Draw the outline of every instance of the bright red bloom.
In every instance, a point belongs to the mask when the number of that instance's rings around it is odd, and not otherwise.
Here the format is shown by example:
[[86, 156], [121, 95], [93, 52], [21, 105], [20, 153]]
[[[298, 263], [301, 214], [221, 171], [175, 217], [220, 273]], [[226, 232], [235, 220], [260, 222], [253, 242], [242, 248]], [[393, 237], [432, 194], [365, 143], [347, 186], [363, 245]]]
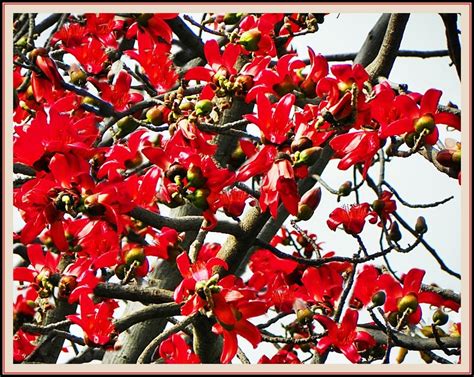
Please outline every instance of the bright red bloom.
[[256, 39], [256, 47], [253, 46], [249, 49], [256, 55], [267, 55], [273, 57], [276, 55], [276, 48], [273, 40], [274, 32], [274, 28], [277, 23], [281, 21], [283, 17], [283, 13], [267, 13], [257, 16], [253, 15], [249, 15], [242, 20], [239, 26], [242, 33], [240, 43], [242, 43], [242, 36], [245, 36], [245, 33], [251, 32], [257, 35]]
[[379, 287], [386, 292], [386, 299], [384, 307], [384, 311], [389, 314], [393, 312], [398, 312], [400, 300], [407, 296], [414, 296], [417, 304], [415, 309], [407, 318], [409, 323], [416, 324], [421, 320], [422, 314], [421, 308], [419, 304], [423, 303], [427, 303], [438, 307], [443, 306], [447, 307], [455, 311], [459, 311], [460, 305], [454, 301], [444, 299], [438, 293], [427, 291], [422, 291], [421, 286], [422, 280], [425, 274], [424, 270], [414, 268], [402, 277], [403, 286], [390, 274], [385, 274], [379, 277]]
[[268, 207], [272, 216], [276, 219], [279, 202], [281, 200], [288, 212], [293, 215], [297, 215], [298, 211], [298, 204], [300, 199], [298, 193], [297, 186], [291, 162], [285, 158], [277, 159], [274, 162], [268, 173], [263, 179], [261, 187], [261, 194], [259, 201], [262, 211], [266, 211]]
[[167, 339], [161, 343], [159, 349], [159, 353], [160, 357], [164, 359], [166, 364], [197, 364], [201, 362], [199, 356], [194, 353], [190, 347], [185, 341], [180, 334], [173, 334]]
[[79, 315], [75, 314], [66, 316], [71, 322], [80, 326], [84, 332], [84, 340], [86, 344], [92, 347], [108, 346], [114, 341], [115, 327], [111, 321], [112, 319], [114, 310], [118, 307], [118, 303], [114, 300], [107, 300], [95, 305], [90, 296], [85, 294], [80, 297], [80, 302], [81, 314]]
[[313, 317], [317, 320], [327, 329], [327, 335], [322, 337], [318, 342], [316, 349], [319, 354], [324, 354], [329, 348], [331, 346], [343, 353], [350, 362], [354, 363], [358, 363], [361, 359], [359, 352], [373, 347], [377, 344], [371, 335], [364, 331], [356, 331], [356, 329], [358, 318], [358, 312], [348, 308], [340, 324], [338, 324], [328, 317], [317, 314]]
[[226, 262], [218, 258], [214, 257], [208, 260], [199, 259], [193, 264], [191, 264], [187, 253], [183, 252], [176, 259], [176, 263], [179, 270], [184, 279], [183, 279], [174, 292], [174, 300], [178, 303], [180, 303], [187, 299], [186, 304], [181, 307], [181, 313], [184, 315], [190, 315], [195, 313], [206, 305], [206, 301], [196, 293], [196, 285], [200, 282], [208, 282], [212, 276], [212, 269], [216, 266], [220, 266], [227, 269], [228, 267]]
[[178, 76], [174, 68], [173, 63], [169, 56], [169, 46], [162, 43], [156, 43], [153, 39], [150, 34], [140, 32], [137, 39], [138, 43], [138, 51], [132, 50], [125, 51], [126, 55], [139, 62], [144, 72], [148, 77], [154, 88], [156, 88], [159, 93], [162, 93], [167, 91], [174, 86], [178, 78]]
[[380, 222], [378, 224], [380, 227], [388, 221], [390, 226], [392, 222], [390, 215], [395, 212], [397, 208], [396, 201], [391, 199], [394, 194], [384, 189], [381, 194], [379, 199], [373, 202], [372, 206], [374, 210], [380, 218]]
[[241, 51], [241, 47], [236, 44], [227, 44], [222, 54], [221, 55], [219, 46], [216, 40], [210, 39], [204, 45], [204, 53], [209, 66], [209, 68], [205, 67], [194, 67], [188, 70], [184, 75], [185, 80], [195, 80], [208, 82], [212, 82], [215, 77], [216, 81], [220, 78], [226, 78], [230, 75], [235, 75], [237, 72], [234, 66]]
[[136, 35], [138, 40], [141, 34], [148, 34], [153, 38], [155, 43], [169, 44], [168, 51], [171, 46], [172, 38], [172, 31], [169, 25], [164, 20], [177, 18], [178, 13], [156, 13], [152, 14], [148, 13], [144, 13], [139, 15], [136, 21], [130, 25], [126, 34], [126, 38], [130, 39]]
[[255, 349], [261, 341], [261, 334], [257, 327], [246, 319], [264, 314], [267, 310], [267, 305], [262, 301], [252, 301], [242, 300], [236, 301], [232, 299], [235, 297], [234, 291], [229, 291], [227, 295], [224, 293], [213, 295], [214, 307], [213, 312], [218, 322], [213, 327], [213, 332], [223, 335], [223, 344], [222, 353], [220, 359], [221, 363], [226, 364], [230, 362], [237, 352], [238, 343], [237, 342], [237, 334], [248, 340]]
[[263, 94], [259, 94], [257, 97], [257, 114], [248, 114], [243, 117], [258, 126], [262, 134], [262, 139], [266, 143], [282, 144], [288, 137], [288, 133], [293, 125], [290, 119], [290, 113], [295, 101], [295, 95], [288, 93], [280, 99], [276, 105], [272, 105], [269, 99]]
[[64, 48], [65, 51], [71, 53], [84, 68], [87, 73], [92, 74], [98, 74], [103, 70], [105, 62], [107, 62], [108, 58], [103, 45], [99, 40], [89, 37], [88, 41], [78, 46]]
[[60, 256], [59, 254], [54, 254], [49, 251], [44, 253], [41, 244], [31, 244], [27, 246], [27, 254], [32, 268], [22, 267], [21, 266], [14, 269], [13, 278], [16, 281], [25, 281], [33, 283], [41, 288], [46, 290], [48, 289], [47, 284], [51, 275], [58, 272], [57, 267], [59, 262]]
[[365, 220], [368, 215], [372, 216], [371, 222], [373, 222], [374, 214], [373, 212], [369, 212], [370, 208], [369, 203], [364, 203], [356, 205], [352, 205], [349, 207], [340, 208], [336, 208], [329, 216], [327, 223], [328, 227], [332, 230], [335, 231], [338, 226], [342, 224], [346, 233], [354, 235], [361, 233], [365, 224]]
[[87, 13], [84, 15], [87, 21], [86, 22], [86, 28], [88, 33], [92, 36], [98, 39], [104, 46], [116, 49], [118, 46], [117, 40], [120, 36], [120, 32], [123, 28], [124, 24], [124, 20], [115, 19], [115, 15], [112, 13]]
[[130, 92], [132, 78], [126, 71], [120, 71], [116, 77], [114, 85], [110, 85], [105, 81], [100, 81], [91, 76], [88, 80], [100, 91], [101, 97], [104, 100], [111, 103], [117, 111], [123, 111], [133, 104], [142, 100], [143, 100], [143, 96], [138, 93]]
[[296, 354], [290, 350], [289, 350], [282, 348], [270, 359], [265, 355], [264, 355], [259, 359], [258, 364], [301, 364], [301, 362]]
[[438, 105], [442, 92], [435, 89], [430, 89], [421, 97], [420, 108], [417, 103], [410, 95], [400, 95], [396, 97], [393, 103], [394, 109], [398, 115], [398, 119], [392, 122], [386, 126], [381, 128], [381, 137], [386, 138], [390, 136], [401, 135], [405, 133], [415, 132], [415, 126], [418, 121], [422, 120], [426, 123], [430, 123], [430, 128], [432, 128], [425, 137], [425, 142], [431, 145], [435, 144], [438, 139], [438, 130], [435, 124], [445, 124], [458, 130], [461, 130], [460, 117], [447, 112], [439, 112]]
[[26, 319], [24, 320], [32, 320], [36, 312], [35, 308], [36, 308], [37, 304], [35, 302], [38, 297], [38, 293], [32, 284], [25, 291], [24, 295], [20, 294], [17, 296], [16, 301], [13, 307], [14, 320]]
[[305, 270], [302, 276], [301, 280], [308, 292], [310, 296], [315, 302], [320, 304], [330, 312], [333, 310], [335, 302], [336, 302], [342, 293], [344, 280], [341, 274], [350, 268], [350, 264], [335, 262], [331, 262], [318, 267], [310, 267]]
[[364, 265], [362, 271], [358, 273], [357, 277], [356, 277], [352, 294], [350, 301], [350, 306], [356, 309], [359, 309], [364, 306], [368, 305], [371, 301], [373, 296], [379, 289], [378, 285], [379, 285], [378, 279], [381, 273], [375, 266], [371, 265]]
[[13, 337], [13, 354], [14, 362], [21, 363], [29, 355], [36, 349], [36, 345], [34, 344], [38, 336], [25, 332], [21, 330], [17, 331]]
[[359, 163], [363, 163], [364, 166], [362, 174], [366, 177], [367, 172], [372, 163], [374, 157], [381, 147], [379, 135], [376, 131], [368, 130], [362, 130], [339, 135], [333, 138], [329, 143], [335, 153], [335, 157], [340, 157], [341, 159], [337, 167], [342, 170], [346, 170], [352, 166]]
[[222, 192], [218, 200], [218, 206], [223, 208], [226, 215], [233, 218], [238, 218], [243, 212], [246, 205], [246, 200], [251, 196], [243, 191], [239, 189], [233, 189], [231, 190]]
[[289, 93], [293, 90], [296, 89], [302, 80], [302, 78], [298, 71], [305, 67], [304, 62], [299, 59], [297, 59], [295, 54], [286, 54], [279, 59], [274, 69], [263, 69], [254, 79], [254, 86], [251, 88], [246, 97], [246, 102], [250, 102], [259, 96], [268, 93], [270, 93], [279, 97]]

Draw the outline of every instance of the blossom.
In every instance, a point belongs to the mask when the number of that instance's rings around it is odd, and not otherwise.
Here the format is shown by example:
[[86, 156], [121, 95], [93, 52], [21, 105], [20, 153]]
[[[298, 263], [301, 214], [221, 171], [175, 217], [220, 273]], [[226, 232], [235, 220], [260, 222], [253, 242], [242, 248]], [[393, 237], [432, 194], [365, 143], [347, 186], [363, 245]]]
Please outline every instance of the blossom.
[[436, 124], [445, 124], [458, 130], [462, 129], [461, 128], [460, 118], [456, 115], [438, 110], [438, 105], [442, 92], [435, 89], [428, 89], [421, 98], [419, 108], [416, 100], [411, 95], [399, 95], [394, 99], [393, 106], [398, 118], [381, 129], [380, 133], [381, 137], [386, 138], [390, 136], [401, 135], [405, 133], [417, 132], [417, 134], [426, 133], [425, 139], [425, 143], [432, 145], [437, 142], [439, 133]]
[[410, 324], [417, 324], [421, 319], [422, 315], [422, 311], [419, 304], [424, 303], [428, 303], [437, 307], [444, 306], [449, 308], [455, 311], [459, 310], [460, 304], [450, 300], [442, 298], [438, 293], [422, 290], [421, 289], [422, 280], [425, 274], [424, 270], [413, 268], [402, 277], [402, 285], [390, 274], [384, 274], [379, 277], [379, 287], [386, 292], [386, 300], [384, 306], [384, 311], [389, 315], [394, 312], [403, 315], [405, 310], [409, 309], [407, 319]]
[[200, 363], [200, 358], [191, 349], [180, 334], [172, 334], [169, 338], [165, 340], [160, 344], [159, 351], [159, 355], [164, 359], [166, 364], [195, 364]]
[[103, 70], [105, 62], [108, 62], [108, 57], [105, 51], [104, 47], [100, 41], [94, 38], [90, 37], [88, 40], [80, 45], [71, 47], [64, 47], [64, 51], [71, 53], [84, 68], [87, 73], [92, 74], [98, 74]]
[[276, 105], [272, 105], [269, 99], [263, 94], [257, 94], [257, 114], [248, 114], [243, 117], [258, 126], [262, 134], [262, 140], [276, 144], [280, 144], [288, 138], [287, 132], [291, 129], [292, 125], [290, 118], [290, 113], [295, 101], [295, 95], [288, 93], [280, 99]]
[[317, 314], [313, 317], [320, 322], [327, 330], [327, 335], [323, 336], [318, 342], [316, 349], [319, 354], [323, 354], [332, 346], [337, 350], [343, 353], [346, 358], [353, 363], [358, 363], [361, 359], [359, 352], [375, 346], [376, 342], [371, 335], [364, 331], [356, 331], [356, 329], [358, 318], [358, 312], [348, 308], [340, 324], [337, 323], [328, 317]]
[[25, 332], [21, 329], [15, 333], [13, 337], [13, 356], [14, 362], [19, 363], [25, 360], [25, 358], [33, 352], [37, 348], [36, 344], [34, 344], [38, 336]]
[[298, 209], [299, 197], [293, 169], [290, 162], [285, 158], [279, 158], [277, 157], [274, 162], [268, 173], [263, 179], [261, 187], [261, 194], [259, 201], [262, 211], [266, 211], [268, 207], [273, 218], [276, 218], [279, 201], [281, 200], [288, 212], [293, 215], [297, 215]]
[[296, 354], [290, 350], [288, 350], [284, 348], [281, 348], [273, 357], [269, 358], [265, 355], [264, 355], [259, 359], [258, 364], [301, 364], [301, 362]]
[[89, 295], [85, 294], [80, 296], [80, 315], [75, 314], [66, 316], [71, 322], [78, 325], [83, 329], [84, 335], [84, 340], [86, 344], [92, 347], [107, 346], [114, 341], [115, 327], [111, 321], [114, 310], [118, 307], [118, 303], [114, 300], [107, 300], [95, 305], [92, 299]]
[[341, 208], [337, 208], [329, 215], [329, 219], [327, 221], [327, 225], [331, 230], [335, 231], [338, 226], [342, 224], [346, 233], [354, 235], [361, 233], [363, 229], [365, 224], [365, 220], [368, 215], [372, 216], [371, 222], [373, 222], [374, 215], [373, 212], [369, 212], [370, 207], [368, 203], [361, 203], [363, 204], [352, 205], [349, 207]]
[[342, 157], [337, 167], [342, 170], [346, 170], [350, 167], [358, 163], [363, 163], [363, 176], [366, 177], [368, 169], [371, 165], [375, 155], [381, 147], [380, 139], [378, 133], [372, 130], [361, 130], [359, 131], [351, 132], [334, 137], [329, 143], [335, 153], [335, 157]]

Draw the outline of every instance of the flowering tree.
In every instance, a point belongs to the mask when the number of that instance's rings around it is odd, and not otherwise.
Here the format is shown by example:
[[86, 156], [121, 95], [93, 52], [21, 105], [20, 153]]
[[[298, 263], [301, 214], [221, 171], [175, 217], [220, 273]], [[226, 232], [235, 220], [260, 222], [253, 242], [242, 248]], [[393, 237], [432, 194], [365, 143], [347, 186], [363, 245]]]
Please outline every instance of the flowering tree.
[[[436, 259], [441, 273], [460, 278], [424, 238], [430, 230], [422, 214], [412, 225], [399, 214], [399, 206], [410, 206], [384, 177], [393, 160], [423, 155], [433, 174], [444, 174], [461, 183], [460, 110], [453, 104], [440, 104], [441, 91], [433, 87], [420, 94], [387, 79], [397, 56], [408, 53], [399, 49], [409, 14], [383, 14], [358, 53], [350, 57], [324, 56], [308, 46], [309, 61], [298, 56], [293, 48], [299, 37], [322, 29], [327, 14], [204, 14], [201, 20], [186, 14], [53, 14], [36, 23], [36, 14], [14, 15], [14, 173], [14, 204], [25, 224], [14, 236], [14, 251], [22, 260], [13, 268], [17, 293], [14, 305], [14, 362], [55, 363], [66, 356], [69, 363], [84, 363], [96, 360], [106, 363], [250, 363], [245, 355], [264, 344], [276, 345], [257, 356], [258, 363], [324, 363], [331, 353], [339, 353], [343, 363], [401, 363], [408, 350], [419, 352], [421, 362], [458, 363], [460, 352], [460, 294], [423, 281], [425, 271], [417, 267], [394, 271], [386, 256], [425, 248]], [[328, 229], [353, 240], [353, 250], [327, 250], [309, 225], [315, 216], [324, 216]], [[455, 14], [441, 14], [446, 27], [449, 56], [460, 73], [460, 51]], [[321, 177], [332, 174], [326, 168], [334, 159], [338, 170], [352, 170], [353, 178], [332, 189]], [[332, 194], [344, 203], [325, 215], [316, 211], [320, 203]], [[370, 226], [379, 235], [378, 249], [371, 248], [361, 232]], [[448, 127], [454, 136], [444, 143], [438, 137]], [[449, 199], [414, 207], [428, 208], [441, 205]], [[351, 65], [328, 62], [353, 59]]]

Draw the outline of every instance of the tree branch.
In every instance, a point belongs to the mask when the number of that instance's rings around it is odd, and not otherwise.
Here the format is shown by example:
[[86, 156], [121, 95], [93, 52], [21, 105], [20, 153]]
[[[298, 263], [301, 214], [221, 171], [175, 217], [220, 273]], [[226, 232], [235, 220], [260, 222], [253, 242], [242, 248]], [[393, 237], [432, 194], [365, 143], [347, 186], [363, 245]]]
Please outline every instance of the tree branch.
[[366, 69], [372, 80], [376, 79], [380, 76], [388, 78], [398, 53], [399, 48], [401, 43], [405, 28], [409, 18], [409, 14], [392, 14], [380, 49], [374, 61], [369, 64]]
[[440, 14], [445, 26], [447, 43], [450, 57], [456, 69], [459, 78], [461, 78], [461, 47], [459, 37], [459, 32], [457, 26], [457, 14]]
[[139, 301], [143, 303], [151, 303], [156, 304], [170, 302], [174, 301], [173, 296], [173, 291], [162, 289], [155, 287], [125, 286], [119, 284], [109, 283], [99, 283], [94, 289], [94, 294], [99, 297], [112, 298], [133, 301]]

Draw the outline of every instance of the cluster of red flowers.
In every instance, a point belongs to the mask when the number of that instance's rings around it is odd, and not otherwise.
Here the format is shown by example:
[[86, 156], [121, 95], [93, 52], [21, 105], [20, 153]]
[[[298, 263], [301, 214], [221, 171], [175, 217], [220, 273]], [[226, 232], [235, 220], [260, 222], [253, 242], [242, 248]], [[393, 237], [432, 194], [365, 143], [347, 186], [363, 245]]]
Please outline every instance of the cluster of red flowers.
[[[370, 88], [368, 74], [361, 65], [329, 65], [324, 57], [309, 49], [309, 66], [292, 53], [284, 54], [273, 67], [270, 59], [276, 55], [275, 38], [286, 38], [285, 47], [303, 26], [317, 29], [317, 21], [294, 14], [286, 18], [281, 14], [248, 15], [225, 21], [238, 23], [235, 39], [221, 48], [215, 39], [204, 43], [206, 66], [190, 68], [181, 76], [187, 84], [192, 81], [206, 82], [199, 96], [187, 95], [184, 88], [159, 96], [177, 85], [179, 76], [171, 60], [172, 33], [168, 21], [178, 14], [139, 14], [135, 15], [89, 14], [70, 17], [49, 41], [55, 50], [73, 55], [78, 64], [70, 67], [68, 83], [47, 49], [34, 49], [29, 56], [31, 84], [15, 95], [14, 162], [29, 166], [36, 175], [14, 190], [14, 203], [26, 224], [14, 239], [26, 245], [27, 265], [14, 268], [14, 278], [25, 290], [14, 305], [15, 320], [14, 361], [21, 362], [34, 350], [36, 335], [21, 330], [23, 323], [34, 322], [40, 301], [51, 298], [79, 304], [80, 311], [66, 318], [83, 329], [85, 344], [92, 347], [113, 347], [117, 337], [113, 317], [118, 301], [93, 297], [96, 286], [114, 276], [124, 284], [147, 277], [152, 257], [175, 262], [183, 278], [173, 293], [183, 315], [203, 313], [216, 319], [211, 331], [223, 336], [222, 363], [229, 363], [237, 353], [239, 335], [256, 347], [262, 339], [261, 330], [248, 319], [264, 315], [271, 308], [279, 312], [298, 314], [289, 331], [294, 338], [310, 337], [318, 321], [327, 331], [321, 339], [309, 342], [310, 347], [323, 354], [332, 346], [353, 362], [360, 362], [362, 353], [375, 346], [375, 341], [367, 332], [357, 331], [358, 311], [348, 308], [340, 325], [333, 318], [347, 278], [354, 266], [349, 262], [332, 261], [311, 267], [297, 261], [277, 257], [268, 250], [258, 249], [249, 260], [251, 275], [247, 282], [231, 274], [221, 277], [215, 269], [228, 270], [227, 262], [217, 257], [219, 245], [205, 243], [193, 264], [181, 247], [182, 235], [170, 228], [155, 229], [129, 215], [136, 207], [159, 214], [161, 203], [173, 209], [190, 202], [201, 211], [206, 221], [202, 228], [212, 230], [217, 224], [217, 212], [237, 220], [249, 203], [276, 218], [280, 205], [300, 220], [310, 219], [322, 196], [318, 188], [301, 197], [297, 184], [320, 158], [325, 144], [331, 147], [343, 170], [360, 163], [365, 178], [377, 153], [389, 137], [433, 146], [438, 138], [438, 123], [460, 130], [460, 117], [437, 110], [441, 92], [431, 88], [424, 94], [398, 94], [385, 82]], [[371, 266], [365, 266], [356, 278], [350, 304], [358, 310], [369, 304], [378, 292], [385, 292], [384, 310], [389, 317], [415, 324], [421, 320], [421, 302], [458, 311], [459, 305], [436, 294], [420, 290], [424, 271], [412, 269], [401, 282]], [[229, 108], [232, 95], [256, 107], [256, 112], [243, 117], [260, 131], [259, 137], [242, 137], [225, 167], [214, 159], [217, 147], [213, 140], [217, 126], [216, 117]], [[362, 232], [368, 216], [371, 223], [391, 224], [396, 205], [391, 193], [383, 191], [373, 204], [363, 203], [333, 210], [326, 223], [333, 231], [341, 224], [346, 232], [355, 236]], [[183, 336], [176, 333], [162, 343], [154, 355], [170, 363], [200, 363]], [[296, 352], [300, 346], [284, 346], [273, 358], [262, 357], [260, 363], [300, 363]], [[162, 99], [159, 104], [145, 111], [146, 93], [132, 85], [135, 77], [141, 77], [149, 90]], [[254, 199], [238, 185], [250, 179], [260, 182], [259, 198]], [[307, 258], [316, 250], [309, 234], [298, 240]], [[111, 119], [115, 119], [114, 144], [109, 147], [102, 138]], [[16, 90], [27, 83], [26, 71], [17, 67], [13, 72]], [[135, 72], [117, 63], [123, 53], [139, 65]], [[273, 238], [272, 245], [288, 244], [289, 234]], [[298, 105], [299, 98], [320, 98], [318, 104]], [[158, 127], [165, 126], [169, 133], [157, 134]], [[334, 252], [323, 254], [322, 259], [334, 257]], [[284, 26], [276, 32], [275, 25], [282, 22]], [[239, 68], [242, 55], [247, 63]], [[59, 262], [70, 260], [66, 268]]]

